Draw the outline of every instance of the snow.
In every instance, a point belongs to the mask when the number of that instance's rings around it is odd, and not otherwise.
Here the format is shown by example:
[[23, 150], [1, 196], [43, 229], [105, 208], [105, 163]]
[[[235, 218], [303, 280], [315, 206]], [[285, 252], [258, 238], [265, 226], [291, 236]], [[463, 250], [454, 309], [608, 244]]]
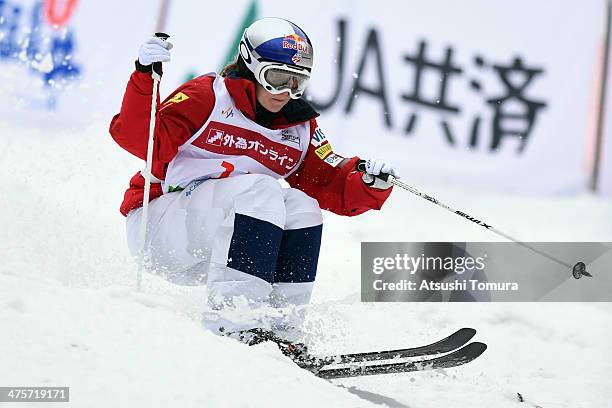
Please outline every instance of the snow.
[[[395, 191], [383, 211], [349, 219], [326, 214], [319, 274], [306, 327], [311, 348], [318, 353], [362, 351], [429, 343], [463, 326], [479, 329], [475, 340], [487, 342], [489, 348], [481, 358], [465, 366], [447, 370], [324, 381], [293, 366], [271, 344], [251, 348], [202, 330], [198, 316], [204, 309], [204, 288], [181, 288], [146, 275], [143, 293], [134, 291], [136, 267], [125, 246], [124, 219], [117, 209], [130, 176], [143, 164], [113, 144], [104, 121], [83, 129], [68, 131], [50, 127], [44, 129], [0, 121], [0, 161], [3, 165], [3, 196], [0, 209], [2, 256], [0, 267], [0, 386], [71, 386], [71, 406], [104, 407], [127, 406], [168, 407], [262, 407], [266, 406], [401, 407], [545, 407], [587, 408], [611, 406], [612, 342], [612, 306], [608, 303], [498, 303], [490, 304], [360, 303], [359, 245], [361, 241], [497, 241], [498, 237], [405, 191]], [[493, 194], [456, 186], [417, 186], [447, 203], [490, 222], [504, 232], [527, 241], [612, 241], [612, 203], [594, 196], [539, 197]], [[518, 403], [516, 392], [522, 393], [527, 403]]]
[[[252, 351], [247, 346], [220, 338], [202, 330], [194, 321], [177, 313], [173, 308], [150, 295], [136, 294], [119, 286], [100, 290], [65, 286], [53, 281], [2, 273], [2, 326], [9, 329], [2, 336], [3, 351], [10, 350], [10, 357], [4, 361], [0, 373], [7, 385], [34, 384], [44, 386], [69, 384], [71, 388], [71, 402], [76, 406], [100, 407], [143, 406], [167, 407], [214, 406], [252, 406], [254, 401], [263, 406], [274, 406], [284, 399], [306, 392], [315, 394], [316, 398], [299, 400], [292, 406], [309, 407], [315, 402], [334, 401], [334, 406], [348, 407], [369, 405], [325, 381], [298, 369], [278, 352], [276, 346], [269, 344], [258, 346]], [[278, 395], [279, 385], [283, 395]]]

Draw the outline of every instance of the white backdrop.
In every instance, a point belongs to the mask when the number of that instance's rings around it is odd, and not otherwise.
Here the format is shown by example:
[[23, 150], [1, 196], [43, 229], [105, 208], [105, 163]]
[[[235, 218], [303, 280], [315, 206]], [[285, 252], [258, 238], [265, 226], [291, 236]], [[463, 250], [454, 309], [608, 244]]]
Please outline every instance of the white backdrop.
[[607, 100], [605, 105], [604, 122], [603, 138], [600, 157], [601, 163], [599, 170], [598, 185], [598, 192], [603, 195], [608, 196], [612, 196], [612, 62], [608, 64], [607, 81]]
[[[119, 110], [125, 85], [133, 69], [139, 46], [153, 31], [157, 14], [157, 1], [136, 0], [129, 3], [129, 7], [121, 0], [96, 1], [6, 0], [0, 7], [3, 22], [0, 26], [0, 52], [5, 51], [0, 58], [0, 116], [6, 120], [16, 122], [26, 121], [43, 129], [52, 126], [62, 128], [71, 127], [82, 128], [96, 121], [108, 119]], [[72, 5], [72, 13], [65, 13], [66, 7]], [[49, 7], [53, 11], [49, 14], [44, 11]], [[53, 22], [63, 23], [54, 27]], [[69, 72], [77, 72], [75, 77]]]
[[[603, 32], [604, 1], [532, 1], [496, 2], [472, 0], [468, 6], [452, 0], [424, 2], [398, 2], [310, 1], [306, 7], [289, 7], [279, 0], [255, 1], [258, 16], [285, 16], [304, 28], [314, 42], [315, 63], [309, 96], [321, 109], [320, 125], [339, 154], [386, 158], [394, 162], [405, 179], [415, 183], [438, 180], [506, 190], [544, 193], [573, 192], [586, 188], [588, 174], [587, 143], [593, 136], [588, 123], [596, 93], [595, 74]], [[108, 120], [120, 107], [121, 97], [140, 44], [154, 29], [159, 3], [135, 0], [127, 7], [121, 1], [93, 2], [66, 0], [5, 0], [0, 9], [4, 19], [0, 27], [0, 116], [9, 121], [27, 121], [38, 125], [81, 128], [95, 121]], [[166, 27], [174, 43], [173, 60], [166, 65], [161, 94], [166, 95], [190, 76], [219, 69], [253, 1], [237, 0], [230, 6], [212, 7], [206, 3], [171, 2]], [[75, 3], [77, 8], [56, 28], [45, 17], [36, 22], [32, 9], [54, 6], [59, 17], [65, 6]], [[601, 182], [610, 185], [611, 154], [606, 153]], [[78, 78], [67, 76], [64, 62], [80, 73]], [[28, 48], [24, 42], [39, 38], [38, 46]], [[52, 86], [44, 84], [51, 74]], [[29, 31], [43, 35], [30, 37]]]
[[[302, 7], [288, 7], [282, 0], [257, 1], [259, 16], [282, 16], [300, 25], [314, 41], [315, 61], [310, 95], [317, 104], [335, 102], [322, 112], [320, 124], [338, 153], [391, 159], [408, 180], [441, 180], [508, 190], [546, 193], [572, 192], [586, 188], [588, 173], [587, 153], [588, 119], [599, 46], [603, 35], [603, 1], [579, 2], [533, 1], [496, 2], [473, 0], [466, 4], [450, 0], [437, 0], [429, 2], [393, 2], [313, 1]], [[223, 9], [173, 2], [166, 27], [177, 43], [172, 66], [167, 69], [166, 86], [172, 87], [183, 81], [186, 72], [196, 70], [202, 73], [217, 69], [236, 33], [250, 2], [237, 1], [232, 14]], [[344, 62], [340, 65], [338, 47], [344, 48]], [[339, 31], [340, 21], [344, 21], [344, 36]], [[417, 75], [420, 79], [420, 91], [415, 90]], [[339, 64], [343, 70], [339, 80], [337, 73]], [[449, 56], [447, 68], [440, 68]], [[493, 149], [496, 134], [499, 140]], [[422, 46], [422, 58], [418, 58]]]
[[[612, 109], [608, 108], [606, 118], [606, 130], [603, 141], [601, 161], [601, 166], [599, 171], [598, 190], [601, 194], [608, 196], [612, 196], [612, 132], [611, 128], [612, 114]], [[612, 90], [608, 89], [608, 95], [609, 97]], [[610, 104], [608, 101], [608, 107]]]

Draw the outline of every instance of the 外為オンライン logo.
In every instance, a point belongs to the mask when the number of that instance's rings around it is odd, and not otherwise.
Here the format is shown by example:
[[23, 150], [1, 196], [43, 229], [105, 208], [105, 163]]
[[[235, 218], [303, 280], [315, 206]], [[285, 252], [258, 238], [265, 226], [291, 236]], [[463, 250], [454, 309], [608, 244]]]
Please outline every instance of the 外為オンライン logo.
[[44, 107], [52, 109], [56, 107], [58, 94], [70, 83], [77, 79], [82, 74], [82, 68], [75, 57], [75, 31], [68, 26], [78, 4], [78, 0], [66, 0], [8, 1], [0, 0], [0, 63], [17, 65], [28, 71], [28, 75], [41, 78]]

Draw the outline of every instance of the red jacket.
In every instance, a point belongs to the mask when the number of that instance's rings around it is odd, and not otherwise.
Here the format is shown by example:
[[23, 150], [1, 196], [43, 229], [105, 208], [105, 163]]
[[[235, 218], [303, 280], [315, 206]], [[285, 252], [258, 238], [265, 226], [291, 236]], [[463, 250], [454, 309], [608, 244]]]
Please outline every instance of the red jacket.
[[[320, 207], [340, 215], [356, 215], [371, 209], [379, 209], [391, 193], [391, 189], [381, 190], [368, 187], [362, 182], [360, 173], [354, 170], [359, 157], [354, 157], [337, 167], [333, 167], [320, 159], [314, 151], [313, 145], [309, 144], [307, 153], [298, 170], [286, 179], [289, 184], [318, 200]], [[152, 167], [152, 173], [157, 179], [164, 180], [167, 167], [181, 146], [205, 123], [214, 106], [215, 98], [212, 86], [214, 78], [209, 76], [200, 76], [183, 84], [160, 105], [158, 96]], [[124, 95], [120, 113], [114, 116], [110, 125], [110, 132], [114, 140], [123, 148], [141, 159], [146, 160], [153, 81], [150, 74], [135, 71], [131, 76]], [[250, 119], [255, 120], [255, 87], [252, 82], [239, 78], [225, 78], [226, 86], [237, 108]], [[144, 194], [144, 179], [139, 172], [132, 177], [120, 208], [121, 214], [126, 215], [132, 210], [142, 206]], [[271, 127], [277, 129], [295, 125], [279, 114]], [[151, 183], [151, 200], [162, 195], [161, 183]], [[310, 124], [311, 137], [318, 125], [313, 117]], [[179, 92], [189, 96], [184, 101], [180, 96], [176, 97]]]

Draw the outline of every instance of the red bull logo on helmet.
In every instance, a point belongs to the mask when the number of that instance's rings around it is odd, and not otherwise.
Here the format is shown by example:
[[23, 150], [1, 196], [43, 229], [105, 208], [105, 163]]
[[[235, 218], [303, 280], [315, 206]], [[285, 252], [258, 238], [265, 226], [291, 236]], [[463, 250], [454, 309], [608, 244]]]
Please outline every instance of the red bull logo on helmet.
[[296, 34], [288, 34], [290, 35], [285, 35], [282, 43], [282, 47], [286, 49], [292, 49], [302, 53], [309, 53], [310, 48], [304, 38]]

